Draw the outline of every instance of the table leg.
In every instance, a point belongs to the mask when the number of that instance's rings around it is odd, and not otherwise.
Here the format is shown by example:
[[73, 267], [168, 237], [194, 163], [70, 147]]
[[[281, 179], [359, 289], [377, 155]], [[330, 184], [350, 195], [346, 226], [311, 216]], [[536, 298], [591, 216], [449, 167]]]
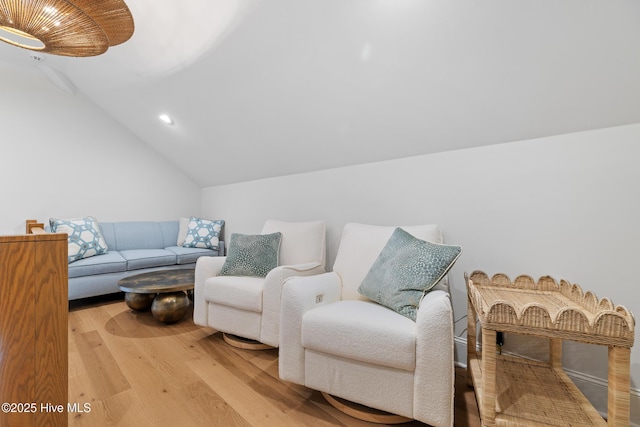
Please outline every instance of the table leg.
[[186, 293], [182, 291], [176, 291], [178, 292], [161, 293], [156, 296], [151, 306], [152, 315], [158, 320], [166, 324], [175, 323], [183, 318], [190, 304], [189, 298], [188, 298]]
[[482, 328], [482, 357], [481, 361], [482, 381], [482, 396], [481, 417], [483, 426], [495, 426], [495, 421], [497, 381], [496, 374], [496, 331], [486, 329]]
[[550, 351], [549, 358], [549, 365], [553, 368], [562, 368], [562, 339], [550, 338], [549, 341], [549, 346]]
[[139, 311], [144, 311], [148, 310], [151, 306], [156, 294], [127, 292], [125, 295], [125, 301], [128, 307], [134, 310]]
[[630, 422], [630, 349], [620, 347], [610, 346], [608, 350], [608, 426], [629, 426]]
[[472, 357], [476, 358], [477, 354], [476, 345], [476, 313], [472, 303], [469, 299], [468, 305], [467, 326], [467, 386], [473, 386], [473, 381], [471, 371], [471, 361]]

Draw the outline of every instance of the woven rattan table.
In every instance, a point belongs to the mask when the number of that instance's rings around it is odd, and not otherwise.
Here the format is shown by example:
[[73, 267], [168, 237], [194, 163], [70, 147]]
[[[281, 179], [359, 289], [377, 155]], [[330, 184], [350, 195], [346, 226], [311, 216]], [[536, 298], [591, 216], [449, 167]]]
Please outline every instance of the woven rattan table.
[[[599, 300], [590, 292], [583, 293], [582, 289], [563, 280], [559, 284], [547, 275], [536, 282], [529, 276], [519, 276], [512, 282], [505, 274], [497, 274], [490, 278], [480, 270], [469, 275], [465, 274], [469, 301], [468, 308], [468, 382], [474, 387], [483, 426], [549, 426], [630, 426], [630, 350], [633, 345], [635, 321], [632, 314], [623, 306], [616, 306], [607, 298]], [[608, 414], [606, 422], [562, 370], [562, 340], [608, 346]], [[549, 362], [541, 362], [523, 358], [497, 354], [496, 337], [498, 331], [549, 338]], [[482, 352], [476, 351], [476, 323], [479, 319], [482, 338]]]

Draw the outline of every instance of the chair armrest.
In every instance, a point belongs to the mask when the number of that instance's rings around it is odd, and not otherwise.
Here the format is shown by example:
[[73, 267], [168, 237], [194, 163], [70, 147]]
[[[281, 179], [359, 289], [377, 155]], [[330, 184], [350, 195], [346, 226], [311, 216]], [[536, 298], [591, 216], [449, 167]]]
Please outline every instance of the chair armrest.
[[[432, 421], [428, 424], [439, 425], [453, 425], [454, 391], [455, 372], [454, 367], [454, 343], [453, 312], [449, 293], [442, 290], [433, 290], [425, 295], [419, 307], [416, 320], [416, 366], [414, 388], [414, 418]], [[443, 408], [450, 408], [448, 412], [444, 413]], [[435, 420], [433, 416], [442, 417]], [[437, 389], [437, 393], [432, 392]]]
[[279, 266], [269, 272], [265, 278], [263, 290], [263, 303], [261, 323], [260, 342], [264, 343], [273, 347], [279, 347], [279, 328], [281, 312], [281, 290], [284, 283], [288, 278], [299, 276], [309, 276], [324, 273], [324, 268], [320, 263], [314, 262], [302, 264]]
[[194, 293], [193, 300], [194, 304], [193, 315], [193, 319], [195, 324], [203, 326], [208, 326], [207, 307], [203, 294], [204, 290], [204, 284], [207, 279], [214, 276], [218, 276], [227, 257], [218, 256], [214, 257], [206, 256], [202, 256], [196, 261], [195, 274]]
[[301, 342], [301, 334], [302, 318], [306, 312], [320, 305], [331, 303], [341, 299], [342, 282], [340, 277], [335, 271], [308, 277], [294, 277], [286, 280], [282, 289], [281, 308], [280, 335], [281, 339], [279, 353], [279, 376], [283, 380], [305, 385], [304, 349]]

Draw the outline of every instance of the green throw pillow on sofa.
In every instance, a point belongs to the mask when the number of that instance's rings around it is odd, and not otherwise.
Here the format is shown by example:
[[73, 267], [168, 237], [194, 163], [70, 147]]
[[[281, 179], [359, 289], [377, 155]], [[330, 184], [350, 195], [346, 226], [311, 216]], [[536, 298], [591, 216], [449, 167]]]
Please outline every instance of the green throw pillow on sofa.
[[273, 269], [278, 266], [279, 258], [279, 251], [282, 235], [279, 231], [275, 233], [260, 235], [245, 235], [236, 233], [232, 233], [229, 245], [228, 253], [220, 274], [222, 276], [245, 276], [264, 277]]
[[424, 294], [432, 289], [447, 273], [461, 254], [461, 247], [433, 243], [418, 239], [400, 228], [396, 228], [387, 243], [374, 263], [358, 289], [359, 293], [415, 321], [420, 302]]

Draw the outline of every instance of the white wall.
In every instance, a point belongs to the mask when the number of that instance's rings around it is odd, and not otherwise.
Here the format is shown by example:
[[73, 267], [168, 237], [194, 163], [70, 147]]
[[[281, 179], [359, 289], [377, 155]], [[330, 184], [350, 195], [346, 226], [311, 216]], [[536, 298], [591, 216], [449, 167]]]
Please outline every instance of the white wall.
[[24, 233], [24, 219], [47, 221], [49, 217], [69, 218], [93, 215], [99, 220], [168, 220], [200, 213], [200, 188], [192, 181], [81, 95], [74, 96], [59, 89], [37, 68], [19, 69], [0, 63], [0, 118], [2, 124], [0, 134], [0, 234]]
[[[640, 315], [640, 293], [635, 278], [638, 255], [640, 204], [637, 187], [640, 182], [640, 171], [638, 167], [640, 124], [463, 150], [223, 186], [204, 188], [202, 215], [227, 220], [226, 235], [235, 232], [251, 233], [259, 231], [265, 219], [272, 218], [295, 221], [321, 219], [326, 221], [328, 228], [329, 264], [333, 262], [343, 225], [348, 222], [396, 225], [403, 224], [437, 223], [441, 225], [447, 242], [461, 245], [464, 252], [450, 273], [457, 334], [464, 343], [467, 302], [463, 273], [479, 269], [491, 274], [503, 272], [513, 277], [526, 273], [536, 278], [547, 274], [576, 283], [602, 297], [606, 296]], [[566, 345], [564, 365], [579, 378], [578, 384], [601, 411], [606, 411], [606, 349], [594, 346]], [[528, 353], [535, 350], [536, 342], [523, 342], [515, 336], [507, 336], [505, 350]], [[640, 352], [632, 352], [632, 388], [640, 388]], [[640, 425], [640, 411], [634, 408], [633, 422]], [[639, 397], [636, 390], [632, 406], [638, 407]], [[459, 361], [465, 364], [464, 355], [458, 354]]]

